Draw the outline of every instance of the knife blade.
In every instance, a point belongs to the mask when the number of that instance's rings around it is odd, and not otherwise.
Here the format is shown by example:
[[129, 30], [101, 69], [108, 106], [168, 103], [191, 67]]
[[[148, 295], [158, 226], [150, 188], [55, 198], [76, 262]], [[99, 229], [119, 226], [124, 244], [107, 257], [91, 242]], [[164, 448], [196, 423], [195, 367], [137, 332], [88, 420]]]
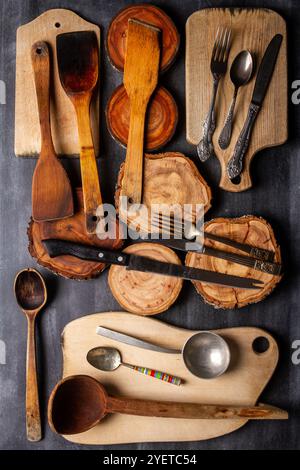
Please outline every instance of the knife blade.
[[281, 34], [277, 34], [271, 40], [265, 52], [258, 70], [257, 76], [247, 117], [243, 128], [238, 139], [232, 156], [227, 165], [227, 172], [230, 179], [233, 180], [241, 174], [243, 167], [243, 160], [248, 148], [252, 130], [258, 114], [261, 108], [270, 82], [272, 78], [283, 37]]
[[188, 267], [171, 263], [162, 262], [142, 256], [125, 253], [121, 252], [104, 250], [98, 247], [83, 245], [63, 240], [55, 239], [42, 240], [51, 258], [63, 255], [71, 255], [82, 259], [100, 262], [122, 266], [129, 270], [153, 273], [157, 274], [182, 278], [188, 280], [216, 284], [224, 286], [236, 288], [253, 289], [261, 288], [264, 283], [259, 280], [251, 278], [247, 278], [231, 275], [195, 268]]
[[173, 249], [186, 252], [195, 252], [236, 263], [271, 275], [280, 275], [282, 267], [281, 264], [254, 258], [249, 256], [245, 256], [230, 252], [228, 252], [205, 246], [200, 243], [188, 241], [184, 239], [164, 239], [160, 238], [154, 240], [149, 237], [145, 238], [140, 238], [134, 241], [139, 242], [147, 242], [158, 243]]
[[153, 344], [122, 333], [116, 331], [105, 327], [98, 326], [96, 329], [97, 334], [110, 339], [124, 343], [129, 345], [138, 347], [143, 349], [150, 350], [158, 352], [173, 354], [181, 354], [181, 350], [171, 349], [158, 346]]

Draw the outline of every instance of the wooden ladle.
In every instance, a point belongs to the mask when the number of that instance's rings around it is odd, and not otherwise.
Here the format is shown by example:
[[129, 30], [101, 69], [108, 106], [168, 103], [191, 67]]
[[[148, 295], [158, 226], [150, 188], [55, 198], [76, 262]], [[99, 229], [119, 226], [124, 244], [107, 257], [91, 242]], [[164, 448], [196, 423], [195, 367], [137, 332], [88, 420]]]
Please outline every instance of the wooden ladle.
[[97, 212], [98, 207], [102, 205], [102, 200], [92, 135], [90, 121], [90, 107], [92, 96], [98, 82], [99, 66], [99, 48], [96, 34], [92, 31], [80, 31], [82, 32], [66, 33], [57, 36], [57, 56], [60, 80], [65, 91], [74, 106], [77, 118], [80, 146], [80, 163], [83, 193], [84, 209], [86, 220], [86, 229], [88, 233], [95, 233], [98, 221]]
[[26, 380], [26, 419], [27, 439], [30, 441], [38, 441], [42, 438], [37, 376], [36, 365], [35, 336], [35, 320], [37, 315], [47, 301], [47, 292], [44, 280], [39, 272], [34, 269], [25, 269], [17, 273], [14, 284], [14, 289], [17, 302], [23, 312], [26, 316], [28, 325], [27, 342]]
[[76, 375], [67, 377], [58, 383], [51, 394], [48, 406], [48, 418], [51, 429], [58, 434], [71, 435], [84, 432], [94, 427], [109, 413], [117, 413], [142, 416], [193, 419], [287, 419], [288, 415], [284, 410], [266, 405], [262, 405], [249, 407], [237, 406], [206, 405], [190, 403], [163, 402], [119, 397], [112, 397], [108, 395], [104, 387], [92, 377], [84, 375]]

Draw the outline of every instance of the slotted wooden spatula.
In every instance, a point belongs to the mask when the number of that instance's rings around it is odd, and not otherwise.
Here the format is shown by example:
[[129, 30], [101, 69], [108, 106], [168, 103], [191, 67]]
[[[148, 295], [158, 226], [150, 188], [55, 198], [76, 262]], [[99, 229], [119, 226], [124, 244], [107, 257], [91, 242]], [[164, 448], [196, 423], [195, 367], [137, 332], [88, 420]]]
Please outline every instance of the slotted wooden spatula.
[[130, 100], [130, 124], [125, 165], [121, 194], [127, 197], [129, 205], [142, 203], [143, 169], [144, 133], [146, 110], [150, 98], [157, 85], [160, 55], [160, 51], [159, 38], [160, 30], [155, 27], [134, 19], [129, 19], [125, 60], [124, 75], [123, 79], [125, 88]]
[[97, 166], [90, 123], [90, 105], [93, 92], [98, 82], [99, 58], [99, 52], [98, 43], [96, 35], [93, 31], [82, 31], [62, 34], [57, 36], [57, 56], [60, 79], [63, 87], [66, 93], [72, 102], [76, 111], [78, 126], [80, 146], [80, 160], [84, 205], [84, 209], [86, 220], [86, 228], [88, 233], [95, 233], [98, 220], [96, 213], [98, 208], [102, 203]]
[[41, 152], [33, 175], [32, 188], [32, 215], [34, 220], [39, 222], [44, 221], [67, 218], [72, 216], [74, 212], [72, 191], [70, 182], [65, 170], [56, 155], [52, 140], [50, 122], [50, 99], [49, 95], [50, 81], [50, 55], [48, 45], [44, 42], [37, 42], [32, 47], [31, 55], [33, 68], [41, 132]]

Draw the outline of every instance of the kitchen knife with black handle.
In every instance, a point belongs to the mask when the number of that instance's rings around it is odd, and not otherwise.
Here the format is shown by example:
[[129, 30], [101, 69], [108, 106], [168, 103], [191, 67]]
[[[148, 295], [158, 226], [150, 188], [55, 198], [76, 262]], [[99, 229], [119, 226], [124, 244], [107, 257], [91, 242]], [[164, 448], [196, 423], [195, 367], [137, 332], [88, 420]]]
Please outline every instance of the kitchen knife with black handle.
[[280, 33], [273, 37], [268, 46], [263, 57], [260, 65], [258, 71], [253, 93], [246, 120], [238, 139], [232, 156], [228, 163], [227, 172], [230, 179], [233, 180], [241, 174], [243, 167], [243, 160], [248, 148], [253, 127], [258, 114], [261, 108], [270, 82], [273, 74], [283, 37]]
[[83, 245], [62, 240], [56, 239], [43, 240], [43, 243], [47, 250], [50, 257], [55, 257], [63, 255], [70, 255], [85, 260], [101, 262], [108, 264], [112, 264], [126, 267], [127, 270], [132, 270], [182, 278], [188, 280], [216, 284], [235, 288], [252, 289], [257, 289], [263, 287], [264, 282], [251, 278], [246, 278], [195, 268], [169, 263], [159, 261], [142, 256], [113, 251], [104, 250], [98, 247]]

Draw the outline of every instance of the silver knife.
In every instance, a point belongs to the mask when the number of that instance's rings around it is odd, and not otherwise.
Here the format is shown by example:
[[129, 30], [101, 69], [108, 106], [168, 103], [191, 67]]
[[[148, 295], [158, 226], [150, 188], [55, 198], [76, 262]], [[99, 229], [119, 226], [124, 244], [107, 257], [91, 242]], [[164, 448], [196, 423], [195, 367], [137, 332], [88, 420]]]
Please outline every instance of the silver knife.
[[236, 288], [251, 289], [257, 289], [263, 287], [264, 283], [260, 280], [225, 274], [207, 270], [183, 266], [176, 264], [163, 262], [145, 257], [121, 252], [104, 250], [98, 247], [83, 245], [63, 240], [55, 239], [42, 240], [51, 258], [63, 255], [70, 255], [81, 259], [122, 266], [129, 270], [153, 273], [161, 275], [177, 277], [188, 280], [197, 281], [225, 286]]
[[97, 334], [107, 338], [127, 344], [133, 346], [139, 347], [145, 349], [163, 353], [176, 354], [181, 354], [181, 350], [178, 350], [161, 347], [153, 344], [122, 333], [118, 332], [114, 330], [99, 326], [95, 329]]
[[273, 37], [266, 50], [259, 67], [253, 93], [246, 120], [235, 147], [233, 155], [228, 163], [227, 172], [230, 179], [233, 180], [241, 174], [243, 167], [243, 160], [248, 148], [251, 135], [255, 120], [261, 108], [270, 82], [273, 74], [283, 37], [280, 33]]

